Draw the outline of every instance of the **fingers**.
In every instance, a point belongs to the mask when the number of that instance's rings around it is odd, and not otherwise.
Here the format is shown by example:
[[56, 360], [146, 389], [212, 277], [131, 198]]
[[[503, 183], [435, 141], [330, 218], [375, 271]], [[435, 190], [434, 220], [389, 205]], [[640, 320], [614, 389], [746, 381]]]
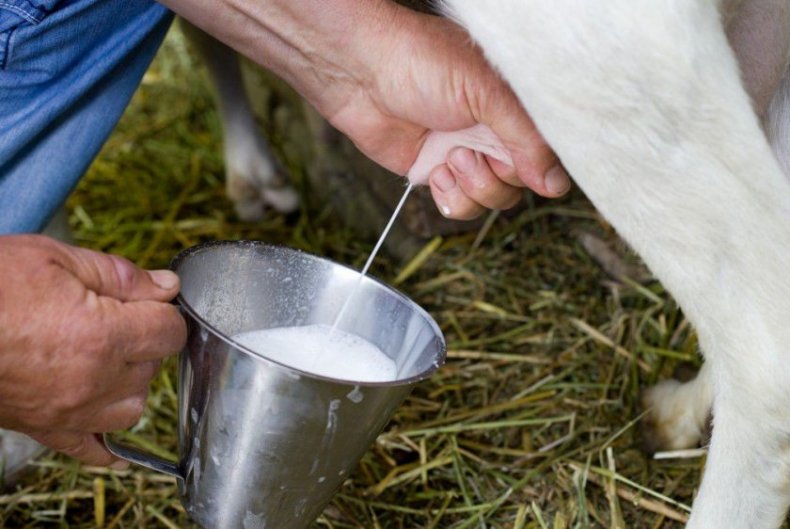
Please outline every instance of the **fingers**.
[[136, 266], [128, 260], [118, 256], [105, 254], [82, 248], [64, 246], [67, 261], [66, 266], [86, 287], [101, 296], [106, 296], [122, 301], [138, 301], [145, 300], [168, 301], [174, 298], [179, 289], [179, 277], [169, 270], [146, 271]]
[[444, 216], [458, 220], [467, 220], [475, 218], [483, 212], [484, 208], [478, 204], [464, 193], [463, 189], [458, 184], [455, 177], [447, 165], [439, 165], [430, 173], [429, 180], [429, 184], [433, 199]]
[[113, 329], [111, 342], [116, 351], [123, 356], [126, 363], [136, 363], [162, 359], [181, 350], [186, 342], [186, 324], [177, 307], [171, 304], [152, 301], [142, 301], [121, 303], [105, 298], [108, 316], [108, 326]]
[[55, 416], [45, 417], [42, 422], [31, 425], [33, 430], [62, 430], [76, 432], [108, 432], [130, 428], [140, 420], [146, 404], [150, 382], [158, 367], [157, 361], [130, 366], [121, 374], [112, 377], [113, 384], [100, 390], [93, 391], [91, 399], [86, 402], [78, 401], [76, 409], [66, 408], [66, 412]]
[[93, 433], [62, 431], [31, 432], [28, 435], [40, 443], [59, 452], [78, 459], [89, 465], [104, 466], [111, 466], [117, 469], [125, 468], [127, 464], [109, 452]]
[[[512, 178], [512, 174], [504, 176], [505, 181], [514, 186], [525, 186], [542, 196], [557, 197], [566, 193], [570, 188], [570, 180], [559, 159], [542, 136], [531, 118], [524, 109], [514, 93], [496, 77], [488, 77], [486, 82], [476, 88], [480, 91], [475, 98], [477, 108], [475, 112], [479, 122], [488, 124], [509, 151], [514, 162], [516, 179]], [[494, 163], [494, 169], [499, 175], [499, 167]]]
[[570, 189], [571, 184], [569, 176], [557, 157], [535, 130], [531, 140], [524, 141], [520, 149], [511, 151], [516, 168], [516, 174], [518, 181], [540, 195], [551, 198], [563, 195]]
[[84, 417], [82, 423], [74, 425], [73, 430], [96, 432], [109, 432], [127, 429], [132, 427], [137, 424], [142, 416], [145, 406], [147, 394], [147, 387], [146, 391], [104, 406], [90, 417]]
[[499, 163], [501, 174], [506, 176], [509, 170], [512, 179], [515, 173], [511, 167], [494, 160], [489, 161], [481, 154], [466, 148], [456, 148], [449, 153], [447, 165], [441, 165], [432, 171], [429, 178], [429, 183], [434, 200], [445, 216], [460, 220], [466, 220], [476, 217], [486, 209], [508, 209], [518, 203], [522, 194], [521, 188], [508, 184], [501, 176], [494, 173], [492, 166], [494, 162]]
[[[137, 404], [132, 408], [142, 410], [151, 381], [156, 375], [160, 365], [160, 361], [151, 361], [126, 365], [116, 378], [115, 383], [109, 386], [102, 392], [95, 394], [96, 410], [103, 410], [117, 402], [130, 401], [126, 404]], [[90, 424], [90, 430], [101, 431], [108, 431], [129, 426], [135, 422], [136, 418], [126, 425], [117, 426], [95, 423], [95, 418], [100, 413], [95, 413]]]
[[[508, 209], [518, 203], [521, 197], [521, 189], [505, 182], [500, 176], [495, 174], [486, 158], [478, 152], [463, 148], [456, 148], [449, 153], [448, 164], [459, 185], [470, 198], [482, 206], [489, 209]], [[508, 172], [513, 173], [512, 168], [504, 169], [508, 167], [504, 164], [496, 162], [504, 166], [503, 173]]]

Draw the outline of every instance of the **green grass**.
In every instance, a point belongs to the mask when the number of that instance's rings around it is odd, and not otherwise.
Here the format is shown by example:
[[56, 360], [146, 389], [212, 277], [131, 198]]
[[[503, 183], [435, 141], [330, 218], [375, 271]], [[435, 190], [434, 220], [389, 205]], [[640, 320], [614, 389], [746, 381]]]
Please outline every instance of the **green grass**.
[[[379, 256], [370, 273], [397, 286], [432, 313], [445, 333], [449, 347], [448, 363], [430, 380], [418, 385], [314, 527], [332, 528], [588, 528], [599, 527], [680, 528], [665, 513], [685, 514], [700, 477], [701, 459], [652, 461], [639, 450], [639, 390], [670, 374], [680, 360], [696, 360], [696, 339], [679, 309], [656, 282], [618, 282], [609, 277], [578, 243], [579, 232], [593, 233], [609, 242], [625, 260], [637, 264], [579, 192], [557, 201], [533, 200], [513, 218], [493, 217], [483, 231], [425, 241], [425, 250], [406, 263]], [[304, 249], [360, 268], [374, 241], [357, 239], [330, 207], [310, 200], [301, 213], [287, 217], [271, 214], [259, 224], [239, 223], [224, 193], [217, 116], [199, 70], [180, 39], [171, 35], [118, 128], [69, 202], [71, 224], [80, 245], [122, 255], [148, 268], [164, 267], [179, 250], [210, 239], [259, 239]], [[4, 527], [98, 527], [97, 512], [106, 528], [192, 527], [179, 504], [173, 480], [136, 467], [120, 472], [84, 467], [62, 456], [45, 457], [13, 492], [0, 497], [0, 520]], [[146, 414], [133, 433], [165, 451], [176, 452], [176, 407], [174, 363], [171, 359], [154, 384]], [[306, 199], [309, 192], [300, 158], [278, 140], [278, 111], [293, 116], [273, 103], [272, 113], [262, 121]]]

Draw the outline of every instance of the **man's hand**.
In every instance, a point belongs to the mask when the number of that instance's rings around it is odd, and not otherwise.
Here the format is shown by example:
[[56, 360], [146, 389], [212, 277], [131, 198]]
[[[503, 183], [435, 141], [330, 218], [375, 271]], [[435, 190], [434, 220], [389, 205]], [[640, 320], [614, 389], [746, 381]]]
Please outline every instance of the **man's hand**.
[[433, 169], [429, 182], [434, 200], [446, 216], [458, 219], [471, 219], [486, 209], [507, 209], [517, 203], [525, 186], [542, 195], [552, 197], [564, 194], [570, 187], [568, 176], [510, 89], [490, 67], [464, 30], [446, 19], [416, 13], [398, 7], [390, 19], [370, 35], [378, 34], [382, 55], [372, 58], [367, 79], [360, 79], [348, 89], [348, 98], [337, 108], [328, 108], [326, 112], [332, 124], [349, 136], [362, 151], [375, 161], [398, 174], [405, 174], [415, 159], [427, 136], [432, 130], [455, 131], [481, 123], [489, 126], [509, 150], [516, 167], [510, 166], [466, 148], [451, 149], [446, 163]]
[[142, 413], [150, 381], [157, 371], [160, 360], [181, 348], [186, 340], [185, 324], [176, 307], [168, 303], [179, 291], [178, 277], [170, 271], [145, 272], [123, 258], [68, 246], [42, 236], [0, 236], [0, 426], [26, 433], [43, 444], [90, 464], [107, 465], [116, 461], [94, 434], [127, 428], [136, 423]]
[[517, 203], [525, 186], [544, 196], [559, 196], [568, 190], [570, 183], [566, 173], [508, 86], [491, 68], [463, 30], [447, 20], [410, 11], [388, 0], [332, 0], [325, 2], [292, 2], [288, 0], [219, 0], [211, 3], [193, 0], [159, 0], [186, 19], [284, 78], [376, 163], [404, 176], [415, 160], [429, 132], [465, 129], [480, 123], [489, 126], [503, 142], [515, 163], [515, 168], [461, 147], [450, 152], [446, 163], [433, 168], [429, 183], [435, 200], [445, 215], [459, 219], [473, 218], [486, 208], [504, 209]]

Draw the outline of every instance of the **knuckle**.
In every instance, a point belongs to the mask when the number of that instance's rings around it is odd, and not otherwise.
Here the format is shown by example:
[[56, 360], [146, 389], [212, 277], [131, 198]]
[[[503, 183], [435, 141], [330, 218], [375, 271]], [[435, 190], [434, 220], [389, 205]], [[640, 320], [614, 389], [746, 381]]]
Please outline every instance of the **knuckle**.
[[73, 457], [77, 457], [84, 452], [86, 447], [85, 436], [80, 435], [63, 442], [60, 447], [53, 447], [60, 452]]
[[142, 417], [145, 407], [146, 395], [130, 397], [126, 402], [124, 407], [124, 411], [119, 418], [119, 422], [120, 428], [125, 429], [130, 428], [137, 424]]
[[110, 262], [113, 275], [111, 279], [118, 287], [121, 292], [132, 292], [136, 286], [138, 275], [138, 270], [136, 266], [128, 260], [122, 257], [115, 255], [108, 255]]
[[155, 360], [142, 363], [140, 367], [142, 375], [142, 389], [147, 389], [149, 383], [156, 375], [162, 362], [158, 360]]
[[186, 322], [179, 311], [175, 306], [168, 304], [159, 304], [159, 313], [157, 318], [158, 324], [155, 339], [151, 342], [155, 348], [160, 350], [163, 356], [167, 354], [181, 349], [186, 342], [187, 334]]
[[54, 415], [62, 422], [72, 415], [77, 414], [84, 404], [85, 403], [84, 390], [80, 389], [74, 389], [61, 395], [60, 399], [54, 407]]
[[145, 408], [147, 397], [147, 391], [131, 399], [130, 406], [130, 413], [134, 418], [136, 423], [142, 416]]
[[102, 356], [112, 347], [111, 328], [105, 318], [99, 316], [98, 321], [99, 325], [85, 325], [81, 333], [76, 336], [77, 340], [74, 346], [78, 350], [74, 351], [82, 365], [92, 366], [94, 359]]
[[497, 178], [506, 182], [512, 182], [517, 180], [518, 178], [517, 172], [514, 166], [502, 164], [495, 167], [492, 167], [492, 171]]
[[466, 204], [463, 206], [453, 210], [452, 218], [458, 220], [471, 220], [477, 217], [484, 211], [483, 207], [475, 203], [471, 202]]
[[73, 457], [76, 457], [85, 452], [87, 446], [86, 441], [86, 435], [82, 434], [60, 432], [48, 430], [33, 434], [32, 437], [39, 442], [57, 451]]
[[54, 411], [61, 421], [66, 421], [71, 417], [82, 415], [85, 409], [96, 403], [98, 393], [95, 380], [88, 378], [84, 378], [75, 381], [67, 388], [62, 392], [54, 408]]
[[80, 369], [95, 367], [96, 360], [102, 360], [113, 347], [113, 336], [115, 331], [105, 302], [107, 298], [102, 298], [93, 292], [87, 292], [83, 301], [73, 313], [73, 317], [64, 322], [63, 334], [68, 336], [67, 343], [68, 347], [72, 352], [72, 364]]
[[110, 359], [108, 355], [109, 348], [97, 345], [88, 349], [84, 349], [74, 355], [72, 359], [73, 364], [64, 378], [70, 385], [64, 392], [71, 395], [75, 398], [83, 399], [95, 390], [97, 381], [101, 379], [108, 371], [109, 367], [108, 363]]

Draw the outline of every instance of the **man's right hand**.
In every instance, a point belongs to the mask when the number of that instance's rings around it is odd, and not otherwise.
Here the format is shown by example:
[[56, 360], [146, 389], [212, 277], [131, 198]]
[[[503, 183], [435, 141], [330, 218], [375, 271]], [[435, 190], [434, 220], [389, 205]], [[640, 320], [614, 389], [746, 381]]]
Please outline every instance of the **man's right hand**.
[[178, 277], [170, 271], [146, 271], [119, 257], [64, 245], [45, 236], [0, 236], [0, 426], [26, 433], [45, 445], [90, 464], [107, 465], [117, 461], [96, 437], [96, 433], [128, 428], [137, 422], [142, 413], [150, 381], [157, 371], [161, 359], [181, 349], [186, 340], [186, 326], [177, 308], [169, 303], [179, 291]]
[[452, 132], [486, 124], [500, 140], [513, 162], [513, 166], [463, 147], [452, 149], [443, 164], [435, 166], [428, 177], [434, 200], [446, 217], [458, 219], [471, 219], [487, 209], [508, 209], [520, 200], [524, 186], [546, 197], [557, 197], [567, 192], [571, 184], [567, 173], [507, 84], [497, 75], [463, 29], [447, 20], [410, 11], [390, 0], [333, 0], [321, 3], [319, 13], [315, 3], [284, 0], [220, 0], [212, 2], [193, 0], [158, 0], [184, 18], [280, 76], [311, 103], [335, 127], [348, 136], [360, 150], [378, 164], [400, 175], [407, 175], [431, 132]]

